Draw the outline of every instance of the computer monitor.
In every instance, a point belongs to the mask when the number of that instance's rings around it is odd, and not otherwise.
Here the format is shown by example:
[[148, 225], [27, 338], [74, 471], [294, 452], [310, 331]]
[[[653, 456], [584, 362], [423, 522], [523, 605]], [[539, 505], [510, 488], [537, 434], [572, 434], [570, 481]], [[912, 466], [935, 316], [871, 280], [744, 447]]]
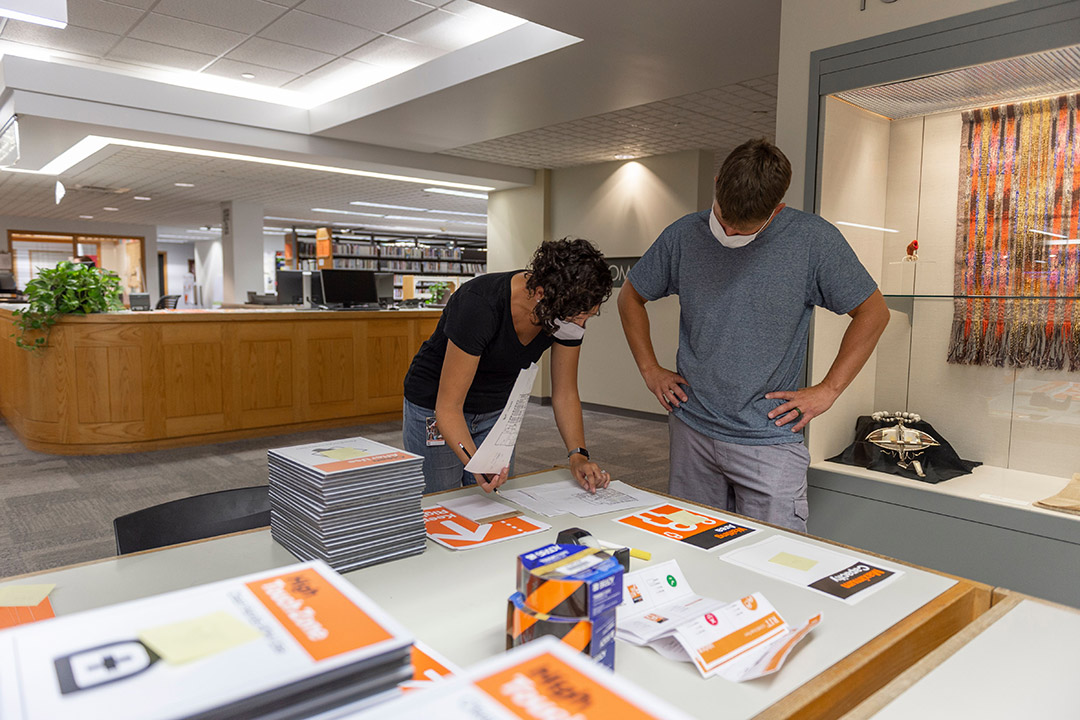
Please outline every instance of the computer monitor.
[[324, 302], [321, 278], [321, 271], [311, 272], [305, 271], [305, 275], [310, 275], [309, 281], [310, 293], [310, 300], [313, 305], [322, 306]]
[[8, 271], [0, 271], [0, 292], [4, 292], [13, 293], [17, 291], [17, 285], [13, 273]]
[[375, 281], [377, 294], [380, 304], [385, 305], [389, 305], [394, 303], [394, 273], [375, 273]]
[[296, 305], [303, 303], [303, 272], [296, 270], [279, 270], [276, 271], [276, 284], [278, 304], [285, 305]]
[[334, 269], [325, 269], [321, 272], [324, 303], [331, 306], [352, 307], [373, 306], [377, 309], [379, 298], [376, 283], [376, 272], [368, 270]]

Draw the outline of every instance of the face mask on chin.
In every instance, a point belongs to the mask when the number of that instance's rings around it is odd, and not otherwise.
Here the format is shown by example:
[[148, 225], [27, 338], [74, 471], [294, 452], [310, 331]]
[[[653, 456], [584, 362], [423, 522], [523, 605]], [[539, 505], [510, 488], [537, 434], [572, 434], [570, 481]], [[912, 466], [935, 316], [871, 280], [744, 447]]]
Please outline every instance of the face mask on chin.
[[725, 232], [718, 219], [714, 210], [711, 207], [709, 212], [710, 218], [709, 223], [710, 229], [715, 238], [723, 245], [728, 248], [739, 248], [747, 245], [754, 240], [765, 226], [772, 218], [772, 213], [770, 216], [755, 233], [748, 235], [737, 235], [733, 236], [729, 235]]
[[582, 339], [585, 333], [585, 327], [572, 322], [561, 320], [555, 320], [556, 329], [552, 337], [562, 340], [578, 340]]

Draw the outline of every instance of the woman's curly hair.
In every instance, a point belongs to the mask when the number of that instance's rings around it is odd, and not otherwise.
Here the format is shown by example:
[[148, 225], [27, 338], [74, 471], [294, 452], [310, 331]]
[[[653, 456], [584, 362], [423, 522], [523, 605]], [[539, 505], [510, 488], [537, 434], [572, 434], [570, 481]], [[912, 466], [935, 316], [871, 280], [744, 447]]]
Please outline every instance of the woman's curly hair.
[[526, 288], [531, 292], [543, 287], [543, 297], [534, 309], [534, 313], [542, 327], [550, 334], [556, 330], [555, 321], [567, 319], [588, 311], [604, 302], [610, 297], [613, 283], [609, 267], [602, 253], [589, 241], [578, 238], [564, 238], [560, 240], [542, 242], [526, 269]]

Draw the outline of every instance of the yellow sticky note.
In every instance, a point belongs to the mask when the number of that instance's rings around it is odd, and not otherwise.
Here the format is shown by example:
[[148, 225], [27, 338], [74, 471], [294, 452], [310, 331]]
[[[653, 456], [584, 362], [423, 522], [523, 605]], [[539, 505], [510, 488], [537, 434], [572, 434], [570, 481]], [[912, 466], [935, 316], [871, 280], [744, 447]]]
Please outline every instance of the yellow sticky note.
[[818, 564], [818, 561], [785, 552], [780, 552], [768, 561], [800, 571], [808, 571]]
[[12, 585], [0, 588], [0, 607], [36, 607], [45, 599], [54, 588], [55, 584], [35, 584], [31, 585]]
[[192, 619], [148, 629], [139, 633], [139, 639], [170, 664], [178, 665], [200, 659], [240, 645], [261, 637], [259, 631], [227, 612], [220, 611]]
[[666, 517], [673, 522], [686, 525], [694, 526], [703, 522], [703, 518], [685, 510], [680, 510], [676, 512], [668, 514]]

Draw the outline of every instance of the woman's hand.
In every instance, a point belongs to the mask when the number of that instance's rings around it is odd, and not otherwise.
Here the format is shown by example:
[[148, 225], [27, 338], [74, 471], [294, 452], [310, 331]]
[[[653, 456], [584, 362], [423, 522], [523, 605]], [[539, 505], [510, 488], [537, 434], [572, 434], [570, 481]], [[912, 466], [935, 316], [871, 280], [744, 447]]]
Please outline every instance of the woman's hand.
[[582, 488], [594, 494], [597, 489], [606, 488], [610, 482], [610, 475], [605, 471], [601, 470], [597, 464], [588, 460], [582, 454], [576, 453], [570, 456], [570, 469], [575, 479]]
[[505, 466], [498, 475], [482, 474], [474, 473], [474, 477], [478, 486], [487, 493], [490, 493], [507, 481], [509, 468]]

